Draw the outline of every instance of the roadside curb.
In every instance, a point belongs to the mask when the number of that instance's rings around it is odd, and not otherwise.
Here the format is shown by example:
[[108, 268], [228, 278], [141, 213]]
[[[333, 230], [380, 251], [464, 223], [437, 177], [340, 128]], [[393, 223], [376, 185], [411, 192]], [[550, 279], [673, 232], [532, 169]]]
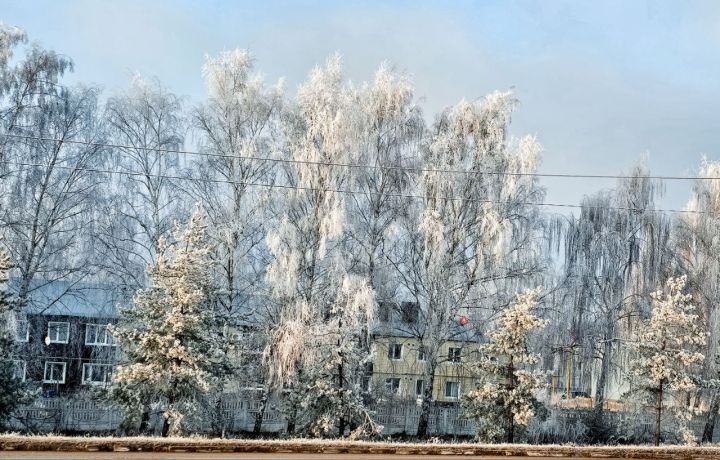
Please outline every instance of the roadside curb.
[[211, 453], [295, 453], [342, 454], [475, 456], [561, 457], [651, 459], [720, 459], [720, 446], [706, 447], [665, 446], [658, 447], [642, 446], [609, 446], [605, 447], [560, 445], [480, 444], [467, 443], [449, 444], [434, 444], [331, 440], [265, 440], [132, 437], [125, 438], [103, 437], [22, 436], [12, 435], [0, 435], [0, 451], [122, 452]]

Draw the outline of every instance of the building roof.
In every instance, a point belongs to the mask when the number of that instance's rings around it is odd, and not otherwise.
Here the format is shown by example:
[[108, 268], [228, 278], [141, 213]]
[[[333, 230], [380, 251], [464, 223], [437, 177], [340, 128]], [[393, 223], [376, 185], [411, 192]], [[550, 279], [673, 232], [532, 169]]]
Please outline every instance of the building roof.
[[[26, 314], [39, 314], [51, 316], [71, 316], [95, 318], [115, 318], [119, 317], [118, 305], [125, 301], [121, 294], [109, 286], [96, 283], [82, 282], [74, 282], [62, 280], [48, 280], [36, 279], [31, 282], [28, 302], [23, 311]], [[17, 279], [11, 279], [9, 283], [10, 292], [17, 294], [19, 284]]]
[[[377, 336], [413, 338], [425, 335], [426, 323], [421, 320], [422, 312], [417, 304], [408, 302], [400, 303], [380, 303], [377, 317], [372, 326], [372, 333]], [[473, 322], [463, 325], [457, 319], [451, 319], [447, 326], [447, 340], [467, 342], [484, 342], [485, 340], [478, 327], [474, 327]]]

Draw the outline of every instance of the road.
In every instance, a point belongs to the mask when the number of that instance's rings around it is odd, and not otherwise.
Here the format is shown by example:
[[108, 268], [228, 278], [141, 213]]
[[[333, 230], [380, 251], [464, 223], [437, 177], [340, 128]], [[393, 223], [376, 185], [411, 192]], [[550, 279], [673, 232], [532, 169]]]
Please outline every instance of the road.
[[[285, 453], [254, 454], [250, 453], [155, 453], [121, 452], [94, 453], [84, 452], [14, 452], [0, 451], [0, 459], [15, 460], [62, 460], [66, 459], [79, 460], [114, 460], [119, 459], [140, 460], [186, 459], [191, 460], [313, 460], [317, 459], [324, 460], [381, 460], [390, 457], [386, 455], [360, 454], [307, 454]], [[527, 460], [527, 457], [492, 456], [443, 455], [397, 455], [391, 457], [400, 460], [446, 460], [454, 458], [461, 458], [465, 460]], [[558, 460], [558, 457], [533, 457], [533, 460]], [[563, 458], [567, 460], [582, 460], [579, 458]], [[619, 460], [621, 459], [603, 458], [603, 460]]]

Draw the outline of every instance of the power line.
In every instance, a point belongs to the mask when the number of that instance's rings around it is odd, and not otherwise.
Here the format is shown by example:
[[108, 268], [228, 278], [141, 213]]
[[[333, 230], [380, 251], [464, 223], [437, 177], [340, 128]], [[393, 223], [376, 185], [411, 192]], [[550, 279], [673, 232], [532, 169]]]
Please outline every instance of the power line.
[[390, 170], [417, 173], [474, 174], [481, 174], [505, 176], [555, 178], [592, 179], [624, 179], [641, 178], [661, 180], [720, 180], [720, 177], [700, 176], [674, 176], [650, 175], [644, 176], [597, 174], [545, 173], [529, 173], [498, 171], [486, 171], [420, 168], [387, 165], [387, 166], [316, 161], [235, 155], [222, 154], [175, 149], [158, 148], [94, 142], [12, 134], [3, 134], [3, 136], [21, 139], [47, 141], [99, 147], [104, 147], [120, 149], [141, 150], [163, 153], [181, 154], [230, 159], [236, 159], [252, 161], [294, 164], [303, 164], [330, 167], [343, 167], [357, 169]]
[[[0, 160], [0, 164], [6, 164], [10, 166], [22, 166], [48, 168], [55, 168], [78, 171], [92, 172], [102, 174], [149, 177], [174, 180], [182, 180], [207, 183], [217, 183], [255, 187], [298, 190], [317, 192], [317, 191], [353, 195], [383, 195], [388, 197], [425, 200], [423, 196], [419, 195], [392, 193], [380, 193], [367, 191], [306, 187], [294, 185], [276, 184], [236, 181], [224, 179], [194, 178], [196, 177], [158, 174], [135, 171], [121, 171], [93, 168], [43, 164], [38, 163], [15, 162], [7, 160]], [[540, 202], [519, 202], [515, 204], [530, 206], [540, 206], [561, 208], [636, 211], [640, 212], [681, 213], [694, 214], [716, 214], [712, 212], [692, 210], [662, 209], [634, 208], [631, 207], [580, 205]], [[444, 201], [458, 201], [470, 203], [507, 204], [503, 201], [474, 198], [465, 198], [440, 196], [434, 198]]]

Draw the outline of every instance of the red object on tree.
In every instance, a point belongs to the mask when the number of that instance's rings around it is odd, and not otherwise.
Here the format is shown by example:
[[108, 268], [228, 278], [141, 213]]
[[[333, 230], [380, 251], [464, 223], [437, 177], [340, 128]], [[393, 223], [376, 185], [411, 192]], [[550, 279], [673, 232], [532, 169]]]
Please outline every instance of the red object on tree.
[[464, 316], [460, 316], [459, 323], [461, 326], [465, 326], [466, 325], [470, 322], [468, 318], [467, 317], [463, 315]]

